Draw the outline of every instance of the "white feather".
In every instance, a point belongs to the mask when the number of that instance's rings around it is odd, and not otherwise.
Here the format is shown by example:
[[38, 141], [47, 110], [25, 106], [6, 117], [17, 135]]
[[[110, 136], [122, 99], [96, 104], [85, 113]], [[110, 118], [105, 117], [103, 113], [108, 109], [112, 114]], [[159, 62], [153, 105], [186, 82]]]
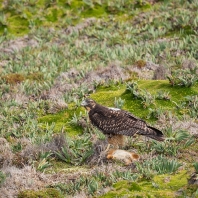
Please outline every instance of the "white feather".
[[109, 107], [110, 110], [119, 111], [121, 110], [118, 108]]

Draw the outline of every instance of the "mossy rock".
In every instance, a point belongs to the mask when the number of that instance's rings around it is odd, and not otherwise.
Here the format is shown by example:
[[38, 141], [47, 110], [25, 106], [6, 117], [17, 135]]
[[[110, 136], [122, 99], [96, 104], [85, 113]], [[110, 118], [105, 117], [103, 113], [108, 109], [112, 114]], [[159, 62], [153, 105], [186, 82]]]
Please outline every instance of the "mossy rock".
[[61, 195], [61, 194], [57, 189], [51, 188], [46, 188], [48, 189], [39, 190], [41, 191], [27, 190], [23, 191], [19, 193], [17, 197], [20, 198], [62, 198], [65, 196]]
[[175, 197], [178, 190], [187, 185], [187, 176], [188, 176], [186, 171], [182, 171], [174, 175], [167, 174], [163, 175], [158, 175], [154, 176], [153, 180], [149, 181], [145, 180], [137, 182], [124, 181], [120, 181], [113, 185], [113, 190], [112, 190], [99, 198], [127, 197], [129, 197], [134, 198], [132, 197], [145, 198], [149, 198], [147, 197], [154, 198], [159, 197], [166, 198]]

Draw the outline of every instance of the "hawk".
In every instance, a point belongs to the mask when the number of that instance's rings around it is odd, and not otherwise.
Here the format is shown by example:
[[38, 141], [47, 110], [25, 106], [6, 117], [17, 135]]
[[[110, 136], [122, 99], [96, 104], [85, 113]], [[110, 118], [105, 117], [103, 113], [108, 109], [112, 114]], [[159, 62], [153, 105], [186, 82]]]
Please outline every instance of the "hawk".
[[[88, 112], [89, 118], [92, 124], [105, 134], [108, 138], [108, 143], [113, 145], [117, 144], [117, 146], [122, 145], [124, 140], [123, 136], [132, 136], [136, 134], [145, 136], [154, 139], [158, 141], [164, 141], [164, 137], [163, 133], [159, 130], [155, 128], [148, 125], [145, 121], [140, 119], [136, 117], [132, 114], [124, 110], [116, 108], [111, 108], [103, 106], [95, 102], [94, 100], [87, 98], [81, 104], [81, 106], [84, 106]], [[109, 144], [107, 148], [109, 148]]]

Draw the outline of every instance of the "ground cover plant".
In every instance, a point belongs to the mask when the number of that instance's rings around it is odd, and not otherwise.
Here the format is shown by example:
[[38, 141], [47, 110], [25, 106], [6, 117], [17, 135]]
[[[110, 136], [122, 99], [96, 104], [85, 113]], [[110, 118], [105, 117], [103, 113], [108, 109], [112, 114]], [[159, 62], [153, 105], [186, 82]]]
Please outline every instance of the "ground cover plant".
[[[196, 0], [187, 1], [179, 0], [171, 1], [167, 0], [161, 1], [150, 0], [138, 1], [71, 0], [66, 2], [57, 0], [51, 1], [0, 0], [0, 197], [107, 197], [196, 197], [198, 193], [197, 188], [198, 156], [197, 152], [198, 104], [198, 67], [197, 30], [198, 19], [197, 14], [198, 4]], [[140, 156], [140, 160], [128, 166], [119, 161], [108, 160], [100, 154], [105, 148], [107, 143], [104, 135], [90, 124], [87, 113], [79, 104], [87, 95], [102, 105], [124, 109], [143, 119], [151, 125], [162, 130], [166, 137], [165, 142], [158, 142], [137, 136], [127, 139], [127, 144], [123, 149], [135, 152]]]

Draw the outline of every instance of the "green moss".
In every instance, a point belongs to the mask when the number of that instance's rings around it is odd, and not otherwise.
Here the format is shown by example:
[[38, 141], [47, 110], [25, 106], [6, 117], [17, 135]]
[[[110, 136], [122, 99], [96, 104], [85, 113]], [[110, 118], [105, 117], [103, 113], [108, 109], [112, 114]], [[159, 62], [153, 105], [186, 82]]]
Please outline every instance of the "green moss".
[[68, 169], [72, 166], [62, 161], [54, 161], [56, 160], [49, 162], [51, 163], [51, 167], [49, 167], [46, 171], [46, 173], [52, 173], [56, 172], [56, 173], [66, 169]]
[[69, 122], [72, 118], [74, 116], [74, 112], [77, 115], [79, 115], [82, 110], [82, 112], [86, 111], [82, 108], [79, 108], [75, 110], [71, 106], [66, 110], [60, 112], [56, 114], [49, 114], [38, 118], [38, 121], [41, 123], [43, 123], [43, 127], [47, 126], [44, 124], [46, 123], [50, 124], [55, 123], [55, 126], [54, 131], [56, 132], [60, 132], [63, 126], [67, 133], [67, 134], [71, 136], [79, 134], [81, 134], [83, 131], [82, 127], [70, 124]]
[[4, 0], [0, 0], [0, 8], [4, 7], [3, 6], [3, 4]]
[[32, 80], [39, 81], [43, 81], [44, 80], [44, 76], [43, 73], [39, 72], [33, 72], [35, 73], [31, 73], [26, 76], [27, 79]]
[[120, 181], [116, 183], [112, 186], [116, 189], [119, 190], [123, 188], [128, 188], [129, 182], [127, 181]]
[[113, 187], [117, 190], [119, 190], [125, 188], [130, 190], [131, 191], [140, 191], [143, 189], [135, 182], [124, 181], [120, 181], [113, 185]]
[[56, 21], [61, 17], [62, 17], [62, 16], [64, 12], [64, 10], [60, 8], [56, 7], [51, 7], [53, 8], [48, 8], [47, 10], [46, 19], [51, 22], [55, 22]]
[[132, 191], [141, 191], [142, 189], [136, 182], [132, 182], [130, 185], [129, 190]]
[[13, 34], [19, 36], [23, 35], [28, 33], [29, 29], [29, 24], [28, 20], [24, 18], [20, 15], [15, 15], [8, 17], [8, 31]]
[[195, 33], [195, 32], [193, 28], [189, 25], [184, 25], [186, 26], [181, 26], [175, 27], [169, 31], [167, 32], [165, 36], [168, 37], [172, 37], [176, 36], [185, 37], [188, 35], [196, 34]]
[[39, 198], [37, 197], [42, 198], [62, 198], [65, 196], [61, 195], [61, 194], [57, 189], [51, 188], [46, 188], [48, 189], [39, 190], [41, 191], [26, 190], [19, 193], [17, 197], [20, 198]]
[[63, 174], [68, 173], [72, 173], [77, 172], [86, 173], [90, 171], [91, 170], [84, 166], [73, 166], [65, 162], [61, 161], [54, 160], [50, 162], [51, 164], [51, 166], [49, 168], [45, 169], [45, 173], [65, 173]]
[[163, 187], [165, 191], [166, 190], [172, 190], [176, 191], [183, 187], [183, 186], [187, 185], [187, 179], [188, 175], [186, 171], [184, 169], [182, 172], [181, 170], [178, 174], [172, 175], [168, 174], [164, 175], [160, 175], [154, 176], [153, 181], [161, 187]]
[[85, 4], [86, 5], [83, 1], [79, 0], [72, 0], [70, 4], [70, 7], [74, 9], [77, 9], [84, 8]]
[[116, 196], [117, 197], [125, 197], [123, 196], [132, 197], [161, 197], [166, 198], [175, 197], [175, 195], [176, 191], [183, 187], [187, 186], [187, 175], [186, 171], [182, 171], [177, 174], [173, 175], [167, 175], [169, 174], [163, 175], [158, 175], [154, 177], [152, 181], [144, 181], [134, 182], [124, 181], [120, 181], [113, 185], [113, 190], [100, 197], [101, 198], [111, 198]]
[[40, 7], [41, 7], [45, 6], [46, 2], [45, 0], [38, 0], [37, 2], [37, 6]]
[[83, 12], [82, 12], [81, 16], [86, 17], [98, 17], [107, 16], [107, 12], [106, 14], [104, 7], [98, 6], [93, 7], [95, 8], [91, 8]]
[[149, 2], [140, 0], [136, 0], [135, 6], [133, 7], [138, 8], [142, 10], [145, 10], [151, 8], [151, 4]]

